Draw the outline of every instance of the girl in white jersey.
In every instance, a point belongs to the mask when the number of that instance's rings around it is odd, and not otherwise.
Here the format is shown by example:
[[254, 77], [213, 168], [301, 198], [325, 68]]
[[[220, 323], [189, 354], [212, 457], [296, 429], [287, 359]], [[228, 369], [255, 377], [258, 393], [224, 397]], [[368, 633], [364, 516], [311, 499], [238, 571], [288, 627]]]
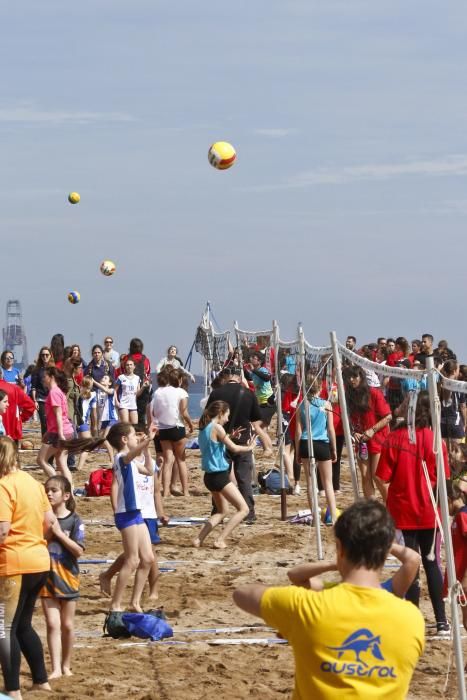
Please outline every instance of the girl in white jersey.
[[116, 381], [115, 404], [118, 409], [120, 422], [128, 422], [133, 425], [138, 423], [137, 403], [136, 399], [142, 392], [141, 379], [134, 373], [135, 365], [134, 360], [127, 359], [124, 366], [124, 374], [120, 375]]
[[[141, 507], [141, 514], [147, 527], [152, 545], [157, 545], [161, 541], [158, 533], [157, 518], [164, 525], [168, 524], [169, 519], [164, 513], [158, 478], [159, 469], [153, 459], [151, 461], [154, 472], [153, 477], [138, 473], [136, 477], [136, 488], [139, 495]], [[111, 580], [121, 569], [124, 562], [124, 552], [112, 564], [108, 569], [99, 576], [100, 587], [102, 594], [111, 597]], [[156, 555], [154, 551], [155, 559], [148, 576], [149, 592], [147, 603], [155, 603], [158, 599], [158, 581], [160, 574]]]
[[[80, 437], [85, 438], [91, 438], [92, 432], [96, 430], [97, 413], [96, 408], [96, 393], [93, 389], [93, 381], [91, 377], [84, 377], [81, 384], [78, 402], [79, 409], [78, 416], [80, 423], [77, 427], [77, 431]], [[78, 470], [84, 468], [88, 454], [85, 450], [80, 455], [78, 465]]]
[[[154, 436], [154, 431], [150, 431], [150, 436], [139, 439], [133, 427], [128, 423], [118, 423], [111, 428], [107, 437], [109, 443], [117, 452], [114, 462], [111, 492], [111, 503], [113, 507], [116, 527], [121, 531], [124, 559], [112, 597], [111, 611], [121, 611], [123, 594], [130, 577], [135, 572], [135, 580], [129, 610], [142, 612], [140, 603], [142, 592], [154, 559], [149, 533], [141, 513], [142, 503], [141, 496], [137, 488], [138, 473], [153, 477], [154, 470], [151, 456], [149, 452], [149, 445]], [[144, 461], [139, 459], [144, 453]]]
[[[114, 402], [114, 389], [112, 386], [112, 380], [110, 375], [104, 375], [100, 382], [94, 381], [96, 388], [97, 420], [98, 433], [100, 437], [107, 437], [109, 431], [112, 426], [118, 422], [118, 418]], [[110, 460], [113, 460], [113, 450], [106, 439], [104, 445], [109, 455]]]

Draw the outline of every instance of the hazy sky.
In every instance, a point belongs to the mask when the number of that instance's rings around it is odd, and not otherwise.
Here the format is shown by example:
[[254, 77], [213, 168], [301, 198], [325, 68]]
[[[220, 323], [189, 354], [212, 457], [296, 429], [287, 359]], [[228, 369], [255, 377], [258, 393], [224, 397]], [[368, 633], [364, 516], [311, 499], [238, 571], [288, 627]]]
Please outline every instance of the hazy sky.
[[[467, 359], [467, 335], [463, 315], [467, 205], [467, 7], [464, 2], [336, 0], [165, 1], [80, 0], [76, 3], [28, 0], [0, 6], [0, 215], [2, 238], [1, 318], [8, 298], [20, 298], [31, 352], [57, 332], [63, 332], [67, 343], [80, 342], [88, 355], [90, 332], [99, 342], [107, 332], [114, 335], [118, 350], [126, 349], [130, 336], [140, 335], [153, 362], [173, 342], [186, 355], [208, 298], [221, 325], [229, 328], [235, 318], [243, 328], [267, 328], [277, 317], [284, 339], [290, 338], [301, 319], [309, 342], [327, 345], [329, 330], [335, 329], [342, 340], [350, 332], [362, 342], [387, 334], [415, 337], [426, 331], [448, 339], [463, 360]], [[217, 140], [229, 140], [237, 149], [238, 161], [230, 171], [218, 172], [207, 163], [208, 145]], [[104, 279], [97, 268], [104, 257], [117, 262], [116, 276]], [[72, 307], [65, 298], [69, 289], [81, 292], [81, 304]], [[65, 201], [70, 190], [81, 193], [81, 203], [73, 207]]]

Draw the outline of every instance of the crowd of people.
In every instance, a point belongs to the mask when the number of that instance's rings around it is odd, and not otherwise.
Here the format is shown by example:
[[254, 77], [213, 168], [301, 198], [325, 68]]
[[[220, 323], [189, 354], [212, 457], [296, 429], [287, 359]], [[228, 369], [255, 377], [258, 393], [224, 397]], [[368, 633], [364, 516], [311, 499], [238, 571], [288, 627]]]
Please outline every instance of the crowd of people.
[[[327, 501], [322, 520], [335, 528], [337, 560], [319, 568], [308, 564], [290, 572], [291, 588], [268, 589], [255, 583], [234, 593], [237, 605], [275, 626], [292, 644], [296, 660], [296, 697], [331, 697], [336, 689], [351, 688], [363, 696], [369, 687], [406, 689], [423, 646], [424, 622], [417, 609], [420, 597], [419, 565], [424, 567], [438, 636], [451, 634], [445, 610], [439, 527], [431, 498], [436, 489], [437, 471], [426, 377], [388, 377], [378, 372], [378, 365], [423, 369], [431, 355], [441, 377], [467, 380], [467, 371], [444, 340], [435, 348], [431, 334], [409, 343], [404, 337], [382, 338], [358, 348], [354, 336], [347, 337], [346, 347], [375, 365], [358, 365], [349, 354], [344, 360], [343, 377], [354, 450], [364, 498], [343, 512], [338, 506], [344, 438], [335, 374], [326, 370], [330, 358], [321, 358], [314, 367], [308, 362], [304, 383], [298, 380], [298, 360], [288, 348], [276, 357], [266, 338], [249, 347], [232, 348], [215, 376], [199, 422], [198, 441], [205, 486], [212, 498], [212, 512], [191, 544], [198, 549], [216, 527], [213, 546], [223, 550], [236, 526], [256, 523], [254, 448], [259, 440], [266, 460], [276, 456], [270, 428], [280, 394], [283, 423], [277, 430], [290, 493], [300, 497], [303, 471], [310, 510], [314, 518], [310, 466], [316, 462], [319, 492]], [[116, 352], [111, 335], [93, 347], [88, 363], [77, 344], [66, 346], [61, 333], [39, 351], [36, 363], [23, 371], [16, 367], [13, 353], [5, 349], [0, 360], [0, 625], [6, 636], [0, 640], [0, 657], [7, 695], [20, 699], [19, 676], [20, 652], [25, 655], [36, 688], [49, 689], [48, 680], [71, 673], [74, 616], [79, 590], [79, 558], [84, 548], [84, 526], [75, 509], [73, 478], [92, 450], [106, 449], [112, 469], [111, 503], [122, 540], [122, 555], [99, 577], [102, 594], [109, 597], [111, 614], [123, 611], [125, 589], [135, 574], [129, 609], [140, 613], [143, 590], [148, 580], [150, 602], [158, 599], [159, 571], [153, 545], [159, 543], [158, 523], [166, 524], [166, 498], [191, 496], [184, 446], [196, 427], [188, 411], [189, 387], [194, 380], [172, 345], [156, 367], [154, 383], [142, 340], [133, 337], [125, 354]], [[445, 474], [449, 487], [458, 580], [467, 588], [467, 501], [466, 394], [448, 390], [438, 381]], [[22, 423], [37, 416], [43, 440], [36, 459], [46, 478], [44, 486], [19, 469], [17, 447], [22, 437]], [[36, 597], [42, 600], [52, 669], [47, 676], [41, 642], [31, 625]], [[391, 547], [402, 563], [399, 574], [381, 589], [380, 573]], [[388, 627], [396, 621], [407, 642], [403, 655], [389, 640]], [[336, 586], [315, 577], [332, 569], [340, 572], [343, 583]], [[370, 649], [379, 664], [371, 674], [359, 654]], [[407, 410], [416, 393], [413, 437], [407, 424]], [[356, 663], [336, 663], [337, 659], [348, 649], [356, 649]], [[342, 622], [338, 628], [331, 622], [335, 614]], [[403, 545], [394, 543], [396, 527]], [[228, 520], [230, 505], [236, 510]]]

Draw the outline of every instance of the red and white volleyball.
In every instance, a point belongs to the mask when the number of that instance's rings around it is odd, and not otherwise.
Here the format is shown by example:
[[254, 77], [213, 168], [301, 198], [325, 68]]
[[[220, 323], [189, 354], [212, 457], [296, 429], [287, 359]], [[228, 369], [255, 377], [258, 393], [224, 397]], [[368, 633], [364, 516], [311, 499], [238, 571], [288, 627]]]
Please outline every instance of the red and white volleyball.
[[236, 151], [230, 143], [223, 141], [213, 143], [208, 152], [208, 158], [209, 162], [214, 168], [222, 170], [230, 168], [235, 163], [236, 157]]

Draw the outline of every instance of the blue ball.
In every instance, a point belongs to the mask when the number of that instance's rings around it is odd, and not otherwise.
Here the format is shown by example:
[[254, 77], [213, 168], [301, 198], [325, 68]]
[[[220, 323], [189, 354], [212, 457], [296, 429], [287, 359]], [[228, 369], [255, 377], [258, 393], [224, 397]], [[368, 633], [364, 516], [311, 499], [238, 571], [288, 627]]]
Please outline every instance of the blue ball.
[[80, 299], [80, 293], [76, 291], [72, 291], [68, 293], [68, 300], [71, 304], [75, 304], [79, 303]]

